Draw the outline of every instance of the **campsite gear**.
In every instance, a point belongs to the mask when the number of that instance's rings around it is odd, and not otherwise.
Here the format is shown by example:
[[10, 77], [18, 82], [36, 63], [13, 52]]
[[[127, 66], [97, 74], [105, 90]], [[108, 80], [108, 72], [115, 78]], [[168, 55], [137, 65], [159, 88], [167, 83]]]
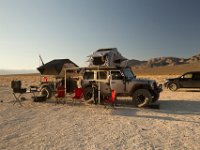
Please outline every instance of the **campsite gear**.
[[36, 86], [30, 86], [30, 91], [27, 91], [27, 93], [31, 93], [34, 95], [32, 97], [34, 102], [41, 102], [46, 101], [46, 98], [45, 97], [47, 96], [43, 95], [36, 95], [36, 93], [42, 92], [38, 89], [40, 88]]
[[37, 68], [39, 72], [43, 75], [56, 75], [63, 76], [64, 78], [65, 73], [65, 69], [68, 68], [78, 67], [79, 66], [75, 64], [75, 63], [68, 59], [57, 59], [53, 60]]
[[30, 86], [30, 92], [38, 92], [39, 87], [35, 86]]
[[26, 93], [26, 88], [21, 88], [21, 80], [15, 80], [11, 81], [11, 87], [13, 90], [13, 94], [15, 98], [15, 100], [13, 104], [13, 106], [16, 102], [20, 102], [18, 103], [22, 106], [21, 100], [21, 96], [25, 93]]
[[120, 66], [121, 62], [125, 61], [126, 60], [128, 59], [124, 57], [118, 52], [117, 48], [109, 48], [107, 49], [100, 49], [96, 51], [91, 55], [89, 55], [89, 67], [99, 66], [104, 67], [116, 67]]
[[33, 99], [34, 102], [42, 102], [46, 101], [46, 96], [44, 95], [37, 95], [39, 96], [34, 96]]
[[48, 82], [48, 77], [46, 76], [44, 76], [43, 79], [44, 82]]
[[[67, 92], [72, 92], [75, 88], [77, 85], [76, 86], [76, 81], [72, 81], [74, 80], [70, 78], [70, 76], [77, 75], [79, 71], [78, 69], [71, 69], [72, 68], [78, 68], [78, 64], [77, 66], [75, 63], [68, 59], [55, 59], [37, 68], [41, 75], [52, 75], [57, 78], [58, 77], [59, 77], [63, 78], [64, 88], [66, 89], [65, 92], [65, 96]], [[51, 98], [51, 97], [54, 92], [52, 91], [56, 91], [56, 81], [50, 81], [47, 77], [42, 79], [44, 79], [43, 81], [45, 82], [41, 82], [41, 87], [40, 85], [41, 93], [42, 95], [46, 95], [47, 100], [48, 99]], [[70, 67], [70, 70], [67, 69], [69, 69]]]
[[[61, 84], [63, 83], [59, 83], [57, 87], [56, 93], [55, 98], [56, 96], [56, 103], [60, 103], [61, 100], [65, 98], [65, 89], [63, 85]], [[63, 105], [65, 103], [64, 101]]]
[[72, 97], [74, 105], [75, 103], [76, 105], [76, 101], [79, 100], [79, 102], [81, 102], [83, 97], [83, 88], [76, 88], [74, 92], [75, 95]]
[[106, 97], [105, 101], [104, 102], [105, 108], [107, 104], [108, 104], [114, 107], [115, 102], [116, 98], [116, 91], [115, 90], [111, 90], [111, 95]]

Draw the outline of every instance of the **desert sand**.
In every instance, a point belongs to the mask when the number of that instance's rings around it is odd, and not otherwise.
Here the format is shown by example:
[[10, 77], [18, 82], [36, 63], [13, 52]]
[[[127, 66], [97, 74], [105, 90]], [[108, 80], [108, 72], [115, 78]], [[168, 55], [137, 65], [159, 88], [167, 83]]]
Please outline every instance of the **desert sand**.
[[[10, 84], [11, 80], [16, 79], [22, 80], [22, 85], [26, 87], [39, 84], [39, 76], [0, 76], [0, 106], [0, 149], [15, 149], [19, 150], [26, 149], [67, 149], [72, 150], [81, 149], [85, 150], [104, 149], [110, 150], [135, 149], [181, 149], [200, 149], [200, 90], [179, 90], [176, 92], [172, 92], [166, 89], [162, 92], [158, 102], [160, 105], [160, 109], [152, 109], [136, 108], [127, 105], [119, 106], [114, 109], [105, 109], [104, 106], [88, 104], [78, 104], [74, 106], [69, 102], [68, 104], [55, 104], [55, 99], [53, 98], [43, 103], [36, 103], [32, 101], [30, 93], [23, 96], [27, 99], [22, 102], [23, 106], [20, 106], [17, 102], [14, 106], [13, 103], [14, 98], [10, 90]], [[173, 76], [138, 76], [144, 78], [155, 79], [159, 83], [163, 83], [165, 79]]]

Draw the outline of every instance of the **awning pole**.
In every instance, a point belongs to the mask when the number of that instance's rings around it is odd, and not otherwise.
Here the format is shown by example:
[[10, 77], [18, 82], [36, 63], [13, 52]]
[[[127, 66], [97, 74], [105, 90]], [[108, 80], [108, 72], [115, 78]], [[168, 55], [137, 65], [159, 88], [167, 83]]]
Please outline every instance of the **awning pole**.
[[65, 100], [67, 97], [67, 92], [66, 89], [67, 91], [66, 86], [66, 77], [67, 79], [66, 74], [66, 68], [65, 70], [65, 80], [63, 81], [65, 81], [64, 85], [65, 93]]
[[[100, 104], [100, 94], [101, 96], [100, 89], [100, 82], [98, 80], [98, 104]], [[99, 65], [98, 67], [98, 74], [99, 80], [100, 78]]]

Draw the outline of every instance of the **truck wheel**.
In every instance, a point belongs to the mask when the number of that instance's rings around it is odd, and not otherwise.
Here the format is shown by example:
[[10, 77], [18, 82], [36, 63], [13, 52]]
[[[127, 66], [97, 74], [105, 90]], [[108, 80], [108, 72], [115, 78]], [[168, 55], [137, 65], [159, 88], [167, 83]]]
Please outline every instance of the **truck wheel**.
[[154, 95], [152, 99], [152, 103], [156, 102], [159, 98], [161, 96], [159, 95], [161, 94], [158, 93], [154, 94]]
[[170, 83], [168, 87], [171, 91], [176, 91], [178, 88], [177, 84], [173, 83]]
[[85, 101], [86, 100], [88, 100], [92, 98], [93, 96], [93, 88], [92, 87], [88, 87], [84, 89], [84, 93], [83, 93]]
[[50, 99], [52, 95], [52, 92], [50, 88], [46, 86], [44, 87], [42, 87], [41, 91], [41, 95], [46, 95], [46, 99]]
[[133, 94], [133, 104], [137, 107], [143, 107], [149, 104], [150, 102], [151, 104], [152, 98], [151, 94], [148, 90], [144, 89], [140, 89], [136, 90]]

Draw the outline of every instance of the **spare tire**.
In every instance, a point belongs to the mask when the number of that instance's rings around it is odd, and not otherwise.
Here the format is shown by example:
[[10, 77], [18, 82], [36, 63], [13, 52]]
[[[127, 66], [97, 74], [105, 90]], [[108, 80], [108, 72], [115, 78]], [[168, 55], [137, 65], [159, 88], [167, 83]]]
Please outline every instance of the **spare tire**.
[[50, 99], [52, 95], [52, 91], [50, 87], [46, 86], [42, 87], [41, 91], [41, 95], [45, 95], [46, 97], [46, 99]]
[[91, 87], [87, 87], [84, 89], [83, 96], [84, 94], [84, 99], [87, 100], [91, 99], [93, 96], [93, 88]]
[[133, 104], [137, 107], [142, 107], [146, 106], [151, 103], [152, 99], [151, 93], [146, 89], [140, 89], [136, 90], [133, 94], [132, 101], [133, 99]]

